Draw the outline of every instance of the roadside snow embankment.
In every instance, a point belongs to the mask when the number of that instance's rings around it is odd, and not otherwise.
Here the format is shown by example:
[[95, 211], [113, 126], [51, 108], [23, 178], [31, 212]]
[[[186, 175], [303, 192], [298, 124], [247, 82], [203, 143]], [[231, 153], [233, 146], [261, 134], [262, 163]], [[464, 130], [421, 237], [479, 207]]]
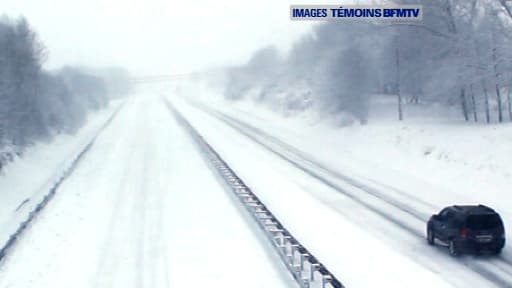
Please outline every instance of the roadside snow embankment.
[[0, 248], [4, 245], [12, 234], [16, 231], [21, 222], [26, 220], [29, 214], [42, 200], [56, 182], [70, 166], [72, 162], [93, 138], [120, 104], [120, 101], [114, 101], [106, 109], [90, 114], [86, 123], [75, 135], [60, 135], [48, 143], [39, 143], [28, 149], [22, 157], [9, 164], [0, 175]]
[[[396, 122], [387, 121], [380, 123], [374, 121], [366, 126], [357, 125], [346, 127], [337, 127], [327, 120], [322, 120], [310, 114], [300, 114], [295, 117], [284, 117], [265, 108], [246, 102], [228, 102], [229, 104], [217, 101], [209, 103], [221, 111], [252, 124], [323, 160], [327, 160], [333, 166], [349, 165], [351, 169], [365, 173], [367, 167], [373, 176], [389, 180], [388, 171], [411, 177], [448, 188], [456, 188], [454, 194], [469, 195], [475, 192], [486, 195], [483, 200], [507, 195], [505, 188], [512, 185], [512, 126], [507, 124], [475, 125], [461, 123], [449, 124], [429, 121], [425, 124], [416, 119], [412, 121]], [[383, 171], [383, 177], [374, 174], [381, 174]], [[475, 188], [486, 188], [484, 191]]]

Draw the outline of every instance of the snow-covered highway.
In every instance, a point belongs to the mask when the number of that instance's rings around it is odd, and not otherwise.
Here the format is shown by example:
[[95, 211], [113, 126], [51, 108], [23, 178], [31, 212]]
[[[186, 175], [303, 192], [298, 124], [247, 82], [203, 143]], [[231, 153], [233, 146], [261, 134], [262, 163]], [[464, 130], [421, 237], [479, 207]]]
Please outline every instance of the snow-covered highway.
[[[508, 250], [499, 258], [466, 256], [453, 260], [442, 247], [433, 248], [427, 245], [424, 236], [425, 224], [430, 214], [441, 208], [428, 200], [383, 184], [370, 181], [360, 181], [329, 168], [279, 140], [277, 135], [268, 135], [259, 129], [218, 113], [212, 113], [200, 105], [196, 106], [182, 103], [181, 108], [208, 140], [235, 168], [249, 184], [257, 189], [263, 199], [270, 206], [292, 231], [297, 231], [298, 237], [336, 273], [348, 286], [367, 287], [388, 283], [383, 286], [437, 286], [432, 284], [438, 276], [448, 285], [459, 287], [475, 286], [482, 287], [510, 287], [512, 282], [512, 270]], [[370, 269], [373, 277], [364, 277]], [[371, 239], [378, 239], [376, 243], [368, 243]], [[422, 272], [413, 271], [417, 265]], [[264, 121], [260, 121], [261, 128], [265, 127]], [[430, 279], [429, 272], [437, 276]], [[292, 198], [295, 205], [289, 204]], [[231, 139], [229, 143], [222, 139]]]
[[54, 198], [21, 236], [0, 264], [0, 287], [296, 287], [294, 280], [256, 224], [234, 200], [206, 160], [194, 139], [166, 105], [169, 100], [180, 114], [229, 165], [295, 237], [347, 287], [512, 287], [511, 252], [507, 247], [501, 257], [482, 257], [464, 256], [457, 259], [450, 257], [444, 248], [428, 246], [424, 237], [425, 222], [431, 212], [440, 208], [437, 203], [377, 181], [365, 180], [330, 166], [290, 144], [276, 135], [236, 117], [207, 106], [192, 104], [171, 94], [166, 100], [156, 94], [145, 94], [129, 98], [116, 117], [99, 136], [85, 157], [59, 188]]
[[87, 156], [59, 189], [55, 197], [20, 238], [0, 266], [0, 287], [240, 287], [289, 287], [294, 282], [284, 267], [280, 266], [269, 245], [261, 239], [243, 217], [206, 165], [189, 137], [177, 124], [159, 97], [142, 95], [131, 99], [107, 129], [101, 134]]

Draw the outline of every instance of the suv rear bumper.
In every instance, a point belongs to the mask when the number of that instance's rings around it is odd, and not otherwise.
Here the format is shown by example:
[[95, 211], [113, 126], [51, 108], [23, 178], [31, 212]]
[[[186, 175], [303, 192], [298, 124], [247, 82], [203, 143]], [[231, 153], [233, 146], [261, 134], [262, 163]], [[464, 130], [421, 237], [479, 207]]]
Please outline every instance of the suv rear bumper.
[[476, 252], [485, 251], [494, 252], [500, 250], [504, 247], [505, 241], [505, 239], [497, 239], [493, 241], [486, 243], [484, 243], [478, 242], [473, 239], [457, 239], [457, 247], [459, 251], [464, 252]]

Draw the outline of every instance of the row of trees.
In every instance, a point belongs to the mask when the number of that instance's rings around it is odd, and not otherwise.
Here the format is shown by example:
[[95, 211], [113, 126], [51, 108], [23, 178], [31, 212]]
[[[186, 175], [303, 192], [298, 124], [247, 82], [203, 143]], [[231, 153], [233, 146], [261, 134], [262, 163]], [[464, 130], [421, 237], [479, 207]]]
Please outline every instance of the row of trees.
[[440, 103], [446, 106], [455, 105], [461, 106], [462, 116], [468, 121], [499, 121], [512, 120], [510, 88], [512, 81], [512, 7], [507, 0], [398, 0], [391, 2], [397, 4], [422, 4], [424, 11], [423, 21], [416, 23], [362, 22], [330, 22], [317, 26], [313, 33], [297, 42], [287, 57], [281, 57], [273, 47], [267, 47], [257, 52], [245, 66], [228, 68], [225, 96], [232, 99], [243, 97], [250, 91], [260, 100], [272, 102], [290, 109], [301, 109], [314, 105], [330, 113], [348, 112], [364, 123], [368, 117], [368, 103], [370, 96], [376, 93], [390, 93], [399, 96], [399, 108], [404, 101], [415, 103]]
[[[110, 91], [103, 78], [83, 69], [68, 67], [56, 71], [50, 72], [43, 70], [42, 66], [47, 54], [46, 49], [24, 18], [13, 20], [3, 16], [0, 20], [0, 169], [17, 154], [21, 154], [26, 147], [38, 140], [49, 139], [57, 133], [72, 133], [84, 123], [88, 111], [103, 108], [108, 102], [108, 92], [118, 91]], [[129, 79], [126, 75], [123, 79], [124, 87], [128, 87]]]

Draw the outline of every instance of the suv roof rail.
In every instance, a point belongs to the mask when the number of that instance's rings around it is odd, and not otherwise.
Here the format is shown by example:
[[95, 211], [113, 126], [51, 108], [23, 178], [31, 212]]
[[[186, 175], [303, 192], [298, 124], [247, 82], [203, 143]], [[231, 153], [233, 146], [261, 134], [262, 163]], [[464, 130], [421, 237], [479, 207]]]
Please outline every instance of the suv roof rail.
[[479, 204], [478, 207], [487, 209], [491, 211], [493, 211], [495, 210], [485, 205], [481, 204]]
[[453, 205], [453, 209], [454, 208], [458, 210], [463, 210], [463, 207], [460, 205]]
[[455, 209], [464, 213], [471, 213], [472, 211], [476, 213], [475, 208], [480, 210], [480, 211], [484, 210], [488, 212], [495, 212], [493, 209], [487, 206], [482, 204], [477, 204], [479, 205], [453, 205], [452, 207]]

